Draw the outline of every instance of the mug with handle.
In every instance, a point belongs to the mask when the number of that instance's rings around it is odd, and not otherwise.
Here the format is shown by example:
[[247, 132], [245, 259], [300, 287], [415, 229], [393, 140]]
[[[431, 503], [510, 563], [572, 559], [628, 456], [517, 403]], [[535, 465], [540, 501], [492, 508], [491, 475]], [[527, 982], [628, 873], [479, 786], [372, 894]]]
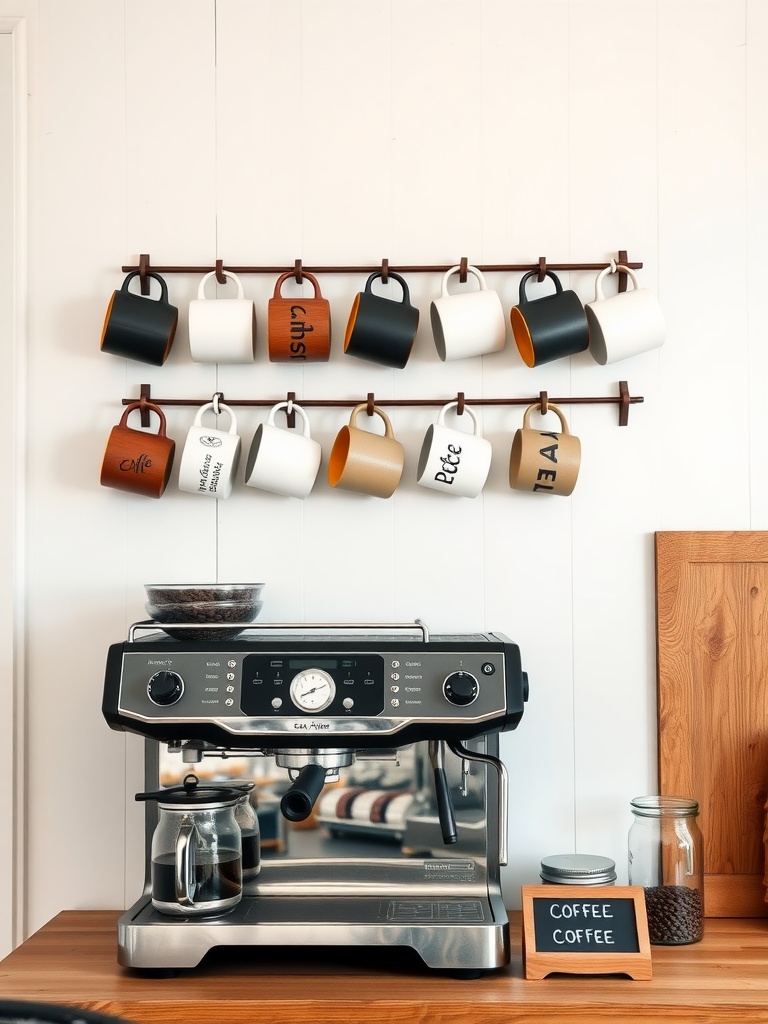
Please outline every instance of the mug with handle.
[[472, 433], [445, 426], [445, 418], [448, 411], [458, 407], [458, 401], [453, 401], [445, 405], [439, 412], [436, 423], [429, 426], [425, 435], [418, 462], [417, 483], [424, 487], [454, 495], [473, 498], [478, 496], [485, 485], [490, 470], [492, 455], [492, 444], [481, 435], [476, 415], [469, 406], [464, 406], [462, 415], [467, 414], [473, 425]]
[[[227, 499], [231, 493], [239, 460], [241, 440], [237, 433], [236, 418], [231, 408], [222, 402], [212, 401], [201, 406], [187, 435], [179, 468], [179, 490], [217, 499]], [[229, 431], [201, 425], [204, 415], [211, 410], [217, 415], [222, 411], [230, 417]]]
[[[153, 403], [144, 400], [131, 403], [126, 408], [118, 425], [112, 428], [104, 453], [99, 483], [104, 486], [157, 498], [161, 497], [165, 490], [171, 473], [175, 451], [175, 442], [166, 436], [166, 419], [161, 409]], [[157, 434], [129, 427], [126, 422], [132, 411], [148, 409], [156, 414], [160, 422]]]
[[570, 433], [565, 417], [560, 409], [552, 403], [548, 403], [548, 410], [558, 416], [561, 426], [560, 433], [530, 428], [531, 413], [536, 409], [541, 410], [541, 403], [534, 403], [527, 408], [524, 415], [523, 428], [516, 431], [511, 449], [509, 471], [510, 488], [526, 491], [566, 496], [573, 492], [578, 476], [581, 458], [581, 446], [579, 438]]
[[374, 281], [383, 277], [383, 272], [377, 271], [369, 276], [364, 290], [356, 296], [349, 317], [345, 334], [344, 351], [348, 354], [392, 368], [404, 368], [410, 356], [419, 324], [419, 310], [410, 304], [410, 295], [407, 283], [402, 276], [392, 271], [388, 271], [388, 277], [398, 282], [402, 290], [401, 302], [373, 293], [372, 286]]
[[536, 270], [525, 273], [520, 283], [518, 305], [512, 308], [510, 316], [514, 337], [519, 353], [527, 366], [534, 367], [553, 360], [570, 356], [586, 350], [590, 341], [586, 313], [579, 297], [574, 290], [564, 290], [558, 276], [551, 271], [546, 271], [546, 276], [552, 279], [555, 285], [556, 293], [529, 300], [526, 291], [527, 282], [540, 272]]
[[146, 275], [159, 283], [161, 292], [159, 300], [129, 291], [130, 282], [139, 275], [141, 271], [132, 271], [126, 277], [120, 290], [114, 291], [106, 312], [100, 343], [100, 350], [111, 354], [160, 366], [164, 364], [171, 350], [178, 322], [178, 309], [169, 303], [167, 286], [163, 278], [151, 271]]
[[[249, 486], [280, 494], [301, 498], [305, 498], [313, 488], [321, 461], [321, 445], [310, 434], [309, 420], [305, 411], [297, 403], [281, 402], [272, 407], [266, 424], [259, 425], [252, 442], [247, 461], [245, 473], [245, 483]], [[278, 427], [275, 423], [275, 414], [282, 409], [299, 414], [303, 422], [303, 431]]]
[[503, 307], [498, 293], [488, 287], [484, 277], [480, 270], [470, 265], [466, 269], [478, 282], [479, 290], [449, 293], [448, 284], [450, 278], [462, 269], [459, 265], [448, 270], [443, 277], [440, 297], [431, 302], [430, 312], [433, 335], [439, 359], [446, 361], [488, 354], [500, 351], [505, 347], [506, 333]]
[[268, 302], [268, 342], [269, 360], [275, 362], [294, 362], [329, 361], [331, 348], [331, 323], [330, 304], [321, 294], [317, 278], [309, 272], [302, 271], [301, 276], [313, 286], [314, 298], [288, 298], [281, 295], [283, 282], [296, 276], [294, 272], [283, 273], [276, 282], [273, 296]]
[[367, 403], [360, 403], [352, 411], [349, 424], [342, 427], [336, 438], [329, 458], [328, 475], [329, 484], [334, 487], [383, 498], [390, 498], [399, 484], [404, 464], [404, 448], [395, 437], [390, 420], [382, 410], [374, 406], [373, 413], [382, 419], [385, 431], [383, 435], [357, 427], [357, 420], [361, 413], [367, 410]]
[[208, 299], [205, 295], [206, 284], [217, 272], [213, 271], [206, 274], [200, 282], [196, 299], [189, 303], [188, 321], [190, 352], [192, 359], [198, 362], [219, 363], [250, 363], [254, 361], [256, 333], [256, 315], [253, 301], [245, 298], [242, 284], [237, 274], [224, 270], [223, 275], [237, 286], [237, 297]]
[[591, 354], [598, 364], [605, 365], [663, 346], [665, 338], [665, 323], [663, 313], [655, 294], [649, 289], [640, 288], [637, 277], [631, 269], [622, 265], [616, 265], [615, 270], [625, 272], [632, 281], [633, 289], [605, 298], [603, 291], [603, 283], [607, 274], [615, 272], [612, 265], [598, 273], [595, 284], [595, 299], [585, 306], [589, 329], [589, 345]]

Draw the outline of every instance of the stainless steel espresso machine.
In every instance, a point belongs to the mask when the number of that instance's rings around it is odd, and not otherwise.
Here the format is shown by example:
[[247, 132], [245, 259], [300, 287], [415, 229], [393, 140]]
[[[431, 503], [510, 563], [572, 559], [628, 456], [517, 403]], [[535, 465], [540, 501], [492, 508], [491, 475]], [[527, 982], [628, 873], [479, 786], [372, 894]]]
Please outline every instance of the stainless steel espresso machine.
[[[500, 868], [507, 860], [507, 773], [498, 756], [498, 733], [518, 727], [529, 689], [518, 646], [501, 634], [431, 635], [419, 620], [405, 625], [274, 624], [247, 629], [234, 639], [186, 640], [183, 626], [174, 626], [171, 638], [152, 621], [132, 625], [126, 641], [109, 647], [102, 710], [110, 727], [146, 737], [146, 789], [158, 789], [161, 745], [181, 760], [182, 774], [209, 758], [267, 758], [284, 781], [278, 803], [290, 836], [286, 850], [267, 858], [233, 910], [217, 916], [198, 917], [160, 913], [150, 899], [150, 841], [159, 820], [156, 803], [146, 802], [147, 879], [143, 895], [118, 921], [118, 962], [127, 967], [162, 970], [192, 968], [214, 947], [351, 946], [414, 948], [428, 967], [475, 975], [509, 963], [508, 921], [500, 886]], [[394, 786], [374, 775], [374, 784], [366, 788], [366, 775], [374, 764], [394, 767]], [[307, 819], [314, 819], [313, 850], [302, 856], [299, 849]]]

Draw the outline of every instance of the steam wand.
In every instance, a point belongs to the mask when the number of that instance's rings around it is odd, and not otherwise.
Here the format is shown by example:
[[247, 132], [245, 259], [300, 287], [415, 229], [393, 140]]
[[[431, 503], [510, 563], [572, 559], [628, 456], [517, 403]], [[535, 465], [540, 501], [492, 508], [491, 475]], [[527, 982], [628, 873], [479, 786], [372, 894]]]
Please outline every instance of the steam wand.
[[428, 754], [434, 773], [438, 815], [445, 845], [454, 844], [458, 841], [455, 817], [450, 792], [445, 773], [444, 757], [445, 751], [445, 745], [443, 740], [428, 740]]

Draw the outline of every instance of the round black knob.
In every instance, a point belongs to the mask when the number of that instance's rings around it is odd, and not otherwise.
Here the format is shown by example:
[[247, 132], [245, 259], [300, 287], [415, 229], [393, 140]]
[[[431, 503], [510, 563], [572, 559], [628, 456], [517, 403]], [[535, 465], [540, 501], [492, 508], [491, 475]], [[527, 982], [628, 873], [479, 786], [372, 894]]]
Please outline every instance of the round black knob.
[[448, 676], [443, 685], [443, 691], [446, 698], [450, 703], [459, 706], [465, 706], [471, 704], [479, 694], [479, 685], [477, 680], [471, 673], [459, 671]]
[[156, 673], [149, 680], [147, 690], [149, 698], [156, 704], [162, 706], [172, 705], [181, 698], [183, 690], [183, 681], [180, 675], [171, 671], [164, 670]]

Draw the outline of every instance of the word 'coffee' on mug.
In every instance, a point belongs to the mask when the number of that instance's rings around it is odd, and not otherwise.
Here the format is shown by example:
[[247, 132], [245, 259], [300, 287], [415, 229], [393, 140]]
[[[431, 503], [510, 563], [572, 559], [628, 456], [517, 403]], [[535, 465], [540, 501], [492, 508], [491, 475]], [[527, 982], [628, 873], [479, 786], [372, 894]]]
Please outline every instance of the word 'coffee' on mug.
[[525, 410], [523, 428], [516, 431], [511, 449], [509, 471], [509, 484], [513, 489], [566, 496], [572, 493], [576, 483], [580, 466], [581, 448], [579, 439], [570, 433], [563, 412], [550, 402], [547, 409], [559, 417], [561, 425], [561, 432], [532, 429], [529, 424], [533, 410], [541, 410], [541, 403], [534, 403]]
[[[239, 460], [241, 441], [236, 431], [236, 420], [232, 409], [222, 402], [215, 401], [203, 405], [196, 415], [193, 426], [189, 428], [182, 455], [179, 471], [179, 490], [217, 499], [227, 499], [231, 493]], [[228, 414], [230, 421], [229, 431], [202, 425], [203, 416], [209, 411]]]

